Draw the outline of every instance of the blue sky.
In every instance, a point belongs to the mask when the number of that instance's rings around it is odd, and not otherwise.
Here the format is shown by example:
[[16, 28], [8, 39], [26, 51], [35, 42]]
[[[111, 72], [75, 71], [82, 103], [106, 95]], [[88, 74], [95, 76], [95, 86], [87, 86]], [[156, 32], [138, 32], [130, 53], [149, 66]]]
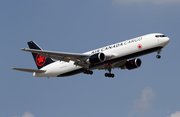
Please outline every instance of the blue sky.
[[[0, 116], [3, 117], [93, 117], [180, 117], [180, 95], [179, 91], [180, 87], [179, 51], [180, 15], [180, 0], [92, 0], [88, 1], [76, 0], [77, 1], [69, 0], [33, 0], [29, 1], [19, 0], [2, 0], [0, 3], [0, 34], [1, 44], [0, 49], [1, 55], [0, 68], [1, 72], [0, 85]], [[101, 71], [95, 70], [93, 76], [81, 74], [64, 78], [36, 78], [31, 75], [33, 74], [9, 70], [13, 67], [32, 68], [37, 68], [30, 53], [20, 51], [21, 48], [28, 47], [26, 41], [33, 40], [45, 50], [80, 53], [129, 39], [146, 34], [155, 32], [164, 34], [170, 38], [170, 42], [163, 50], [161, 54], [162, 58], [159, 60], [156, 59], [156, 53], [154, 53], [140, 57], [143, 63], [141, 67], [132, 71], [116, 69], [111, 71], [116, 75], [114, 79], [104, 77], [105, 71]]]

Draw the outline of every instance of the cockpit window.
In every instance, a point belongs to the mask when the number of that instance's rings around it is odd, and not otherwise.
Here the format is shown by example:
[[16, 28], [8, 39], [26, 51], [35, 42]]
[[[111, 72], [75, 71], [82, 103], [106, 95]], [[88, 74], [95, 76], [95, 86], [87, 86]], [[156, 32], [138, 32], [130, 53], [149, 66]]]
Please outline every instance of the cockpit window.
[[156, 35], [154, 36], [158, 38], [159, 36], [160, 35]]
[[167, 37], [164, 35], [155, 35], [155, 37], [159, 38], [160, 37]]

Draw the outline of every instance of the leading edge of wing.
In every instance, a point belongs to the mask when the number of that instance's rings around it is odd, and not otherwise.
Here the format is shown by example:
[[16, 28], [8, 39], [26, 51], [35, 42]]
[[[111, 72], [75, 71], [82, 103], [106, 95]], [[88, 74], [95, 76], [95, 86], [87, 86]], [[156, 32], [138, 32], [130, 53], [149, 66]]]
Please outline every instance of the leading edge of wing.
[[89, 57], [89, 55], [85, 54], [75, 53], [61, 52], [52, 51], [40, 50], [32, 49], [24, 48], [20, 50], [34, 53], [38, 53], [43, 55], [44, 54], [57, 56], [68, 57], [72, 57], [78, 59], [86, 57]]
[[16, 70], [21, 71], [33, 73], [33, 72], [40, 73], [47, 72], [45, 70], [41, 70], [33, 69], [19, 68], [11, 68], [12, 70]]

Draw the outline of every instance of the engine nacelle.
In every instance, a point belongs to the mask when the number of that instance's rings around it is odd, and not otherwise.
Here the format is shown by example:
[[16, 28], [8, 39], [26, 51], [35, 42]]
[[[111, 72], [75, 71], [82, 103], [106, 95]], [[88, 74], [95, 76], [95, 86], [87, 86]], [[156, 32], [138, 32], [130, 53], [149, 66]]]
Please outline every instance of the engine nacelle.
[[105, 57], [104, 53], [97, 53], [95, 54], [90, 56], [88, 60], [87, 58], [86, 62], [89, 64], [94, 64], [98, 63], [103, 62], [106, 60], [106, 55]]
[[141, 60], [142, 59], [137, 58], [135, 59], [133, 59], [126, 62], [126, 68], [129, 70], [134, 69], [140, 67], [142, 63]]

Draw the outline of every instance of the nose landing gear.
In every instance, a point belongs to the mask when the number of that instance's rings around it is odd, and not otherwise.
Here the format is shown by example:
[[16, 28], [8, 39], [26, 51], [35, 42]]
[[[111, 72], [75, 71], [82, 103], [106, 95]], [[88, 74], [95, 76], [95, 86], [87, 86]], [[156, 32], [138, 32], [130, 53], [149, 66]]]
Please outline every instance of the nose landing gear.
[[158, 59], [162, 58], [161, 57], [161, 55], [159, 55], [162, 50], [161, 49], [157, 51], [158, 56], [157, 54], [156, 57]]
[[159, 59], [161, 58], [161, 55], [156, 55], [156, 58]]

